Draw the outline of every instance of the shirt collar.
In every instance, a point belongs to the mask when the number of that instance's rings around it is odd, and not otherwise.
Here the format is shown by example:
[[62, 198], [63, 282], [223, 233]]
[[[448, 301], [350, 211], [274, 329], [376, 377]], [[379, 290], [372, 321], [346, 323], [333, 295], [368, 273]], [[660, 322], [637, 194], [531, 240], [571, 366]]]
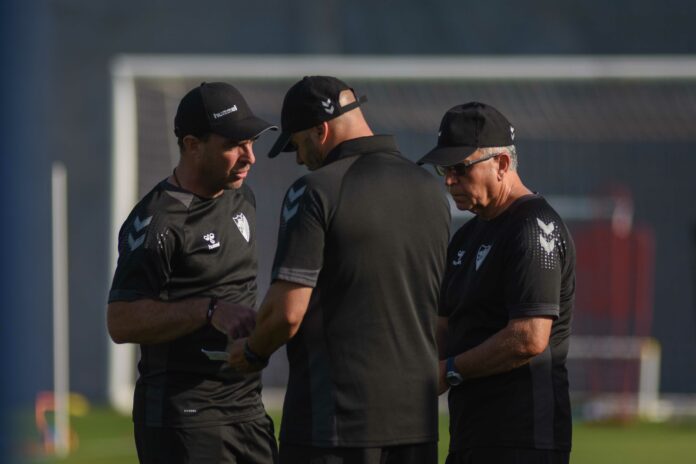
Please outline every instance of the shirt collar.
[[342, 142], [332, 149], [327, 155], [322, 166], [325, 166], [340, 159], [348, 157], [376, 152], [389, 152], [398, 153], [399, 151], [393, 136], [389, 135], [373, 135], [347, 140]]

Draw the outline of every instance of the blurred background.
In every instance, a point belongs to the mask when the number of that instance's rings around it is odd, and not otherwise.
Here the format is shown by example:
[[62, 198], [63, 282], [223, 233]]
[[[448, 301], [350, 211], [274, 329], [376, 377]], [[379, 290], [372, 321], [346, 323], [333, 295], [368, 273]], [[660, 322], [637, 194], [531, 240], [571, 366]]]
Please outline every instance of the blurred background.
[[[414, 160], [434, 145], [440, 118], [450, 106], [472, 100], [486, 101], [501, 110], [515, 125], [521, 175], [527, 186], [547, 196], [572, 228], [578, 250], [578, 284], [571, 372], [575, 417], [588, 420], [635, 417], [660, 420], [695, 416], [696, 374], [696, 218], [695, 197], [696, 101], [696, 4], [688, 0], [547, 1], [380, 1], [346, 0], [166, 1], [4, 0], [0, 2], [1, 124], [0, 188], [6, 209], [0, 251], [3, 320], [0, 324], [0, 353], [2, 357], [0, 462], [21, 462], [49, 454], [54, 426], [52, 392], [57, 382], [70, 385], [74, 415], [102, 406], [124, 409], [137, 352], [112, 347], [105, 330], [105, 306], [114, 264], [114, 233], [134, 203], [170, 172], [178, 158], [171, 120], [181, 95], [204, 80], [225, 80], [238, 86], [258, 115], [277, 122], [285, 89], [306, 74], [336, 74], [370, 99], [363, 109], [375, 132], [394, 133], [404, 154]], [[258, 161], [249, 181], [257, 196], [261, 293], [267, 288], [281, 199], [286, 188], [303, 171], [288, 157], [270, 163], [264, 156], [273, 140], [270, 136], [255, 144]], [[52, 233], [52, 187], [63, 180], [67, 190], [63, 243]], [[283, 353], [277, 353], [264, 379], [268, 387], [283, 387], [286, 373]], [[66, 340], [54, 339], [54, 306], [67, 307]], [[66, 342], [67, 358], [55, 359], [57, 342]], [[52, 270], [65, 257], [66, 270]], [[56, 381], [54, 363], [64, 366]], [[64, 281], [68, 292], [53, 291]], [[455, 227], [467, 217], [456, 214]]]

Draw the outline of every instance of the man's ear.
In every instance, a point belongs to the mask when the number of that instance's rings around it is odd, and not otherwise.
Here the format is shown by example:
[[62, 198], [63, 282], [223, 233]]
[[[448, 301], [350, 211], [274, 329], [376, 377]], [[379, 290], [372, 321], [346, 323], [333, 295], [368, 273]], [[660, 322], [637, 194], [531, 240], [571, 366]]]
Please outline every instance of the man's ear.
[[328, 138], [330, 130], [329, 125], [327, 121], [325, 121], [320, 124], [316, 126], [315, 127], [317, 137], [320, 143], [320, 144], [325, 145], [326, 141]]
[[501, 152], [497, 157], [498, 167], [498, 171], [500, 177], [510, 170], [511, 162], [511, 157], [509, 153], [505, 152]]
[[192, 153], [196, 153], [199, 151], [201, 143], [200, 139], [192, 135], [186, 135], [182, 140], [183, 145], [186, 152]]

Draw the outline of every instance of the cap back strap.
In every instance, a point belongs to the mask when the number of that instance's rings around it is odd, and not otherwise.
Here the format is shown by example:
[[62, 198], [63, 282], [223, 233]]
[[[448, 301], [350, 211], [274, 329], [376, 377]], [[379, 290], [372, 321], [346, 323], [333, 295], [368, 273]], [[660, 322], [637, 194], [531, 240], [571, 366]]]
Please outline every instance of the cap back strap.
[[355, 108], [359, 107], [362, 103], [367, 102], [367, 97], [365, 96], [360, 96], [362, 97], [358, 97], [356, 101], [350, 103], [344, 106], [341, 106], [341, 114], [345, 113]]

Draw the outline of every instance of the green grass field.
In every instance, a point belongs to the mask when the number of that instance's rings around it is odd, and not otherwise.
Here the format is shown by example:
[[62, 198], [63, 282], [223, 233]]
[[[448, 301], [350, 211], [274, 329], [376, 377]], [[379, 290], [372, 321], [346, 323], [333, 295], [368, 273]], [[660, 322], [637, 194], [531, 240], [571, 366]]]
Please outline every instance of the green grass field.
[[[633, 464], [651, 463], [690, 464], [696, 463], [696, 423], [670, 424], [633, 423], [625, 424], [587, 424], [579, 423], [574, 425], [574, 447], [571, 457], [572, 464], [598, 464], [623, 462]], [[79, 447], [66, 459], [60, 460], [39, 456], [37, 451], [31, 452], [34, 456], [28, 460], [32, 464], [47, 463], [86, 464], [138, 464], [132, 438], [132, 425], [130, 417], [121, 416], [108, 409], [93, 408], [87, 416], [72, 419], [72, 425], [79, 438]], [[447, 430], [447, 416], [442, 416], [440, 422], [440, 462], [444, 463], [449, 436]], [[279, 422], [279, 412], [273, 415], [277, 430]], [[26, 449], [38, 448], [38, 437], [36, 443]]]

